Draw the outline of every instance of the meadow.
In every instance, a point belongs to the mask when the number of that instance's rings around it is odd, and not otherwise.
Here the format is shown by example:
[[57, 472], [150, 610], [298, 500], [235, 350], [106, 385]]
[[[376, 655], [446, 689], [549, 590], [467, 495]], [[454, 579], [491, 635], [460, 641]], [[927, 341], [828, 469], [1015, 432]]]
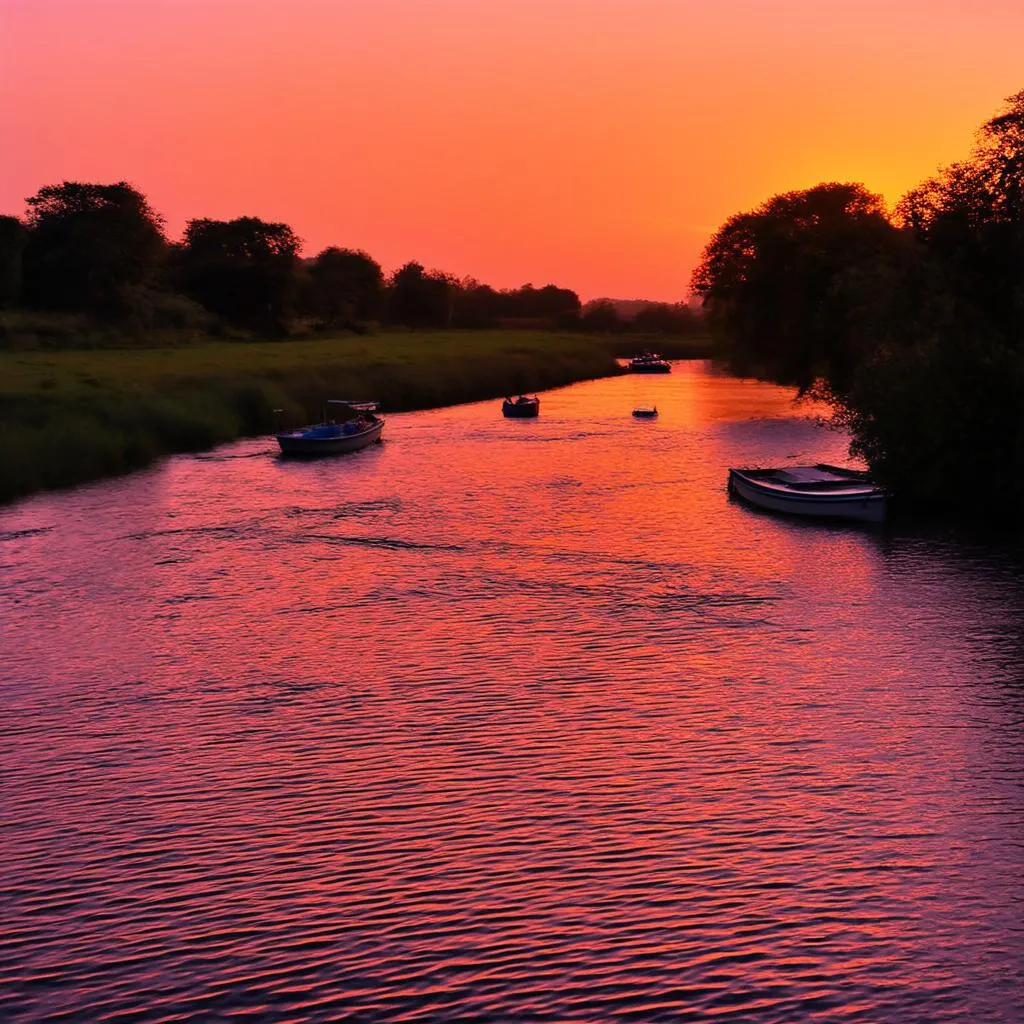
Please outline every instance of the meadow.
[[[331, 397], [379, 400], [386, 412], [432, 407], [549, 388], [620, 372], [614, 358], [623, 345], [643, 345], [643, 340], [560, 332], [503, 330], [402, 332], [280, 341], [181, 340], [155, 347], [0, 350], [0, 500], [7, 501], [37, 490], [62, 487], [142, 467], [164, 454], [208, 449], [221, 443], [319, 419], [322, 402]], [[693, 341], [683, 354], [705, 355], [706, 341]]]

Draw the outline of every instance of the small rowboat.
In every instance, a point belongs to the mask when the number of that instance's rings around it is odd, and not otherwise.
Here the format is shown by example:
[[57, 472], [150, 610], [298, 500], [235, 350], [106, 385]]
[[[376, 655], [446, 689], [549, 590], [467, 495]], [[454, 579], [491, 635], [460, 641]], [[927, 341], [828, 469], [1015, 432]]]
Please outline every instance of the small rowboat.
[[502, 410], [504, 416], [510, 418], [530, 418], [537, 417], [539, 413], [539, 397], [520, 395], [516, 398], [506, 397], [503, 403]]
[[886, 513], [886, 494], [865, 472], [823, 464], [813, 466], [758, 469], [729, 469], [729, 489], [731, 493], [758, 507], [785, 514], [823, 518], [835, 518], [878, 523], [884, 520]]
[[342, 400], [329, 400], [327, 404], [332, 414], [330, 420], [326, 417], [323, 423], [276, 435], [282, 454], [294, 456], [314, 456], [343, 454], [356, 451], [380, 440], [385, 421], [374, 414], [378, 407], [377, 402], [357, 402]]
[[658, 417], [658, 411], [656, 406], [652, 407], [637, 407], [633, 409], [632, 415], [637, 418], [650, 419]]

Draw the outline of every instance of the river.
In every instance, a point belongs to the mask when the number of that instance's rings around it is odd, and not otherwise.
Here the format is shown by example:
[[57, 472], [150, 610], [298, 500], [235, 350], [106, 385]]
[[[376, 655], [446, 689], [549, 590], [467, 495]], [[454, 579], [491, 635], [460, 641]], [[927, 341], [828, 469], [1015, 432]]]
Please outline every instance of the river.
[[[781, 390], [682, 362], [671, 376], [603, 379], [544, 394], [538, 421], [503, 421], [497, 401], [388, 417], [384, 443], [354, 456], [311, 463], [282, 462], [262, 438], [0, 510], [0, 1016], [6, 1021], [704, 1021], [1021, 1021], [1024, 1017], [1024, 589], [1019, 552], [946, 534], [812, 525], [776, 519], [733, 502], [724, 490], [728, 465], [844, 459], [845, 442]], [[657, 421], [633, 420], [631, 407], [655, 401]]]

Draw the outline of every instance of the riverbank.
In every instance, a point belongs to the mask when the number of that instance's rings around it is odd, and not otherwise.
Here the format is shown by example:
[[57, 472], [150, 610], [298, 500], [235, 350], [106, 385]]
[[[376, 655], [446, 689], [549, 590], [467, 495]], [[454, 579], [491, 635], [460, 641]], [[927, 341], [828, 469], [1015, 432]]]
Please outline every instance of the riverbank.
[[404, 411], [485, 399], [513, 392], [540, 390], [620, 372], [614, 358], [621, 350], [622, 338], [542, 331], [454, 331], [386, 334], [269, 342], [211, 341], [187, 346], [57, 351], [0, 351], [0, 501], [130, 471], [170, 453], [204, 450], [236, 438], [271, 432], [279, 422], [292, 425], [318, 420], [322, 401], [329, 397], [376, 398], [386, 411]]

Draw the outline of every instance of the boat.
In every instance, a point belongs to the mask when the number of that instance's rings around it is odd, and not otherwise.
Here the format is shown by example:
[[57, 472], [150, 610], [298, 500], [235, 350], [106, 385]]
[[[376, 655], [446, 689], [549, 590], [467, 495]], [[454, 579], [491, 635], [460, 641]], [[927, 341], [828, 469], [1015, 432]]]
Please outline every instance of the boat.
[[631, 359], [628, 365], [629, 372], [638, 373], [671, 373], [671, 365], [658, 354], [649, 352], [644, 352]]
[[326, 404], [328, 409], [323, 422], [293, 431], [276, 434], [276, 438], [283, 454], [297, 456], [313, 456], [343, 454], [357, 451], [380, 440], [385, 420], [375, 415], [379, 403], [342, 400], [329, 400]]
[[510, 418], [528, 418], [537, 417], [539, 413], [539, 397], [533, 396], [520, 395], [514, 398], [506, 397], [503, 402], [502, 411], [504, 416]]
[[822, 463], [811, 466], [751, 469], [729, 468], [729, 492], [752, 504], [767, 510], [793, 515], [823, 518], [834, 518], [878, 523], [884, 520], [886, 513], [886, 494], [865, 472]]
[[658, 414], [657, 406], [649, 407], [640, 406], [633, 409], [632, 415], [637, 418], [643, 418], [647, 419], [656, 418]]

